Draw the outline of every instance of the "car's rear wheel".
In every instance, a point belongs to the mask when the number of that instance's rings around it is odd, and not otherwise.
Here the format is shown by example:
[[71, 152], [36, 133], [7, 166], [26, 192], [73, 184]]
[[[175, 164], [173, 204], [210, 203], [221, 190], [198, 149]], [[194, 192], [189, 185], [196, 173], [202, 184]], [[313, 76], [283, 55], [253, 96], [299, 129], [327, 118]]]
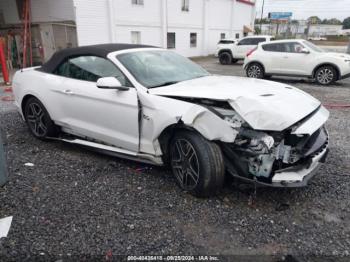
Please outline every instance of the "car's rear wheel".
[[216, 144], [207, 140], [198, 133], [187, 131], [181, 131], [173, 137], [170, 146], [170, 164], [177, 183], [182, 189], [196, 196], [206, 197], [217, 193], [222, 187], [224, 182], [225, 170], [223, 156], [220, 147]]
[[228, 65], [232, 63], [232, 59], [233, 59], [231, 54], [228, 52], [223, 52], [219, 54], [219, 60], [222, 65]]
[[315, 77], [317, 83], [321, 85], [329, 85], [335, 82], [337, 78], [337, 73], [336, 69], [332, 66], [326, 66], [323, 66], [316, 70]]
[[35, 97], [29, 98], [24, 107], [24, 113], [25, 119], [29, 128], [29, 129], [34, 136], [40, 139], [44, 139], [49, 137], [53, 137], [57, 136], [58, 132], [58, 128], [51, 119], [47, 111], [41, 102]]
[[246, 69], [246, 73], [247, 77], [252, 78], [256, 78], [260, 79], [264, 78], [264, 68], [258, 63], [250, 63]]

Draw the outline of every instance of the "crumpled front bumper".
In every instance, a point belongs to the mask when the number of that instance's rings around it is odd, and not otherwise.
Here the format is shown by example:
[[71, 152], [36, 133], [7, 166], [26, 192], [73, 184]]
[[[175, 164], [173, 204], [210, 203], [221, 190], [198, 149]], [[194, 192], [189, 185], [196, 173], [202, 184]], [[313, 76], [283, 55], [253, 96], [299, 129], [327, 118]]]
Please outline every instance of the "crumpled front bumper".
[[327, 156], [329, 152], [329, 135], [326, 129], [323, 127], [317, 134], [311, 142], [311, 144], [305, 154], [305, 159], [298, 164], [282, 169], [275, 171], [269, 182], [267, 181], [263, 181], [257, 178], [256, 179], [250, 178], [243, 176], [238, 175], [231, 161], [230, 162], [226, 157], [226, 161], [225, 161], [228, 172], [235, 177], [258, 184], [265, 186], [272, 187], [294, 188], [307, 186], [310, 179], [314, 177], [321, 166], [326, 160]]
[[301, 165], [291, 167], [275, 172], [275, 174], [272, 178], [272, 183], [268, 186], [279, 187], [302, 187], [306, 186], [311, 178], [315, 175], [322, 164], [325, 163], [329, 150], [327, 146], [318, 154], [311, 159], [308, 163]]

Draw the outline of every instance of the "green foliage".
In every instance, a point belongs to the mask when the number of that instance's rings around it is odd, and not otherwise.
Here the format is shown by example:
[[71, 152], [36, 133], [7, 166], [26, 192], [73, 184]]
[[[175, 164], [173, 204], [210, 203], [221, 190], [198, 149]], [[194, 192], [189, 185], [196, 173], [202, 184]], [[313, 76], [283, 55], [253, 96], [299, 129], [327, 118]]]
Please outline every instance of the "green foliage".
[[343, 29], [350, 29], [350, 17], [349, 17], [345, 19], [344, 18], [343, 25]]
[[333, 19], [326, 19], [322, 20], [321, 24], [336, 25], [342, 25], [342, 22], [339, 20], [335, 18], [331, 18]]
[[260, 27], [259, 26], [255, 26], [255, 33], [256, 35], [260, 35], [261, 33]]
[[262, 24], [260, 23], [264, 24], [268, 24], [270, 22], [268, 18], [263, 18], [262, 20], [258, 18], [255, 19], [255, 24]]
[[308, 18], [308, 22], [311, 24], [319, 24], [323, 21], [317, 16], [312, 16]]

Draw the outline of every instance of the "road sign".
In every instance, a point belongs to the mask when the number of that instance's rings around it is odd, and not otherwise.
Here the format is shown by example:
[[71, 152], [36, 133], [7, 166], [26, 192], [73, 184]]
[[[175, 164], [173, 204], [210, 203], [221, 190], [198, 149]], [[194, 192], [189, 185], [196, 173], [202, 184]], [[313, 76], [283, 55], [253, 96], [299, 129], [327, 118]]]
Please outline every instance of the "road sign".
[[270, 18], [268, 19], [277, 20], [287, 20], [291, 18], [293, 14], [292, 12], [270, 12], [268, 16]]

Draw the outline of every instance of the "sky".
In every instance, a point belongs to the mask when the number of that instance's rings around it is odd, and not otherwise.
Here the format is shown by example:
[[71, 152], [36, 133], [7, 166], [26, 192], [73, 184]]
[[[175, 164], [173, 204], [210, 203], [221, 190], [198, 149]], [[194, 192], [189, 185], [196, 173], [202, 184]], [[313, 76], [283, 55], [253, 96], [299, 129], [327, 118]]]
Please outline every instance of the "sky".
[[[337, 18], [342, 21], [347, 17], [350, 17], [350, 0], [265, 0], [264, 17], [268, 17], [267, 16], [269, 12], [293, 12], [293, 16], [292, 19], [306, 19], [311, 16], [318, 15], [321, 19], [328, 18]], [[261, 9], [263, 0], [256, 0], [257, 5], [256, 6], [257, 17], [261, 17]]]

